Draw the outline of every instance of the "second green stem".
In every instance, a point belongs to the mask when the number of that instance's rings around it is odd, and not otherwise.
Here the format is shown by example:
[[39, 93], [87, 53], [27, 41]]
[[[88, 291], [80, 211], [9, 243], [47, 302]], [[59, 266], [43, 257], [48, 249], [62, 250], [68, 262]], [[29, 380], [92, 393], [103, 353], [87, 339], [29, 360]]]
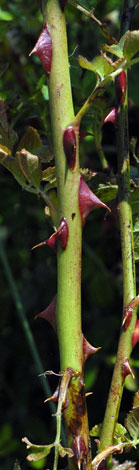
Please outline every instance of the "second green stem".
[[[130, 199], [130, 170], [129, 151], [128, 126], [127, 95], [126, 97], [124, 107], [119, 109], [117, 142], [118, 144], [118, 194], [119, 203], [118, 207], [119, 211], [122, 256], [123, 274], [123, 309], [136, 295], [135, 263], [134, 258], [133, 232], [132, 221], [132, 211]], [[112, 379], [106, 410], [101, 437], [101, 441], [100, 450], [102, 450], [105, 445], [111, 445], [113, 442], [114, 433], [119, 411], [123, 388], [122, 366], [125, 360], [130, 358], [131, 350], [132, 350], [131, 341], [136, 319], [136, 308], [132, 314], [131, 322], [129, 326], [125, 331], [122, 327], [119, 343], [117, 357]]]

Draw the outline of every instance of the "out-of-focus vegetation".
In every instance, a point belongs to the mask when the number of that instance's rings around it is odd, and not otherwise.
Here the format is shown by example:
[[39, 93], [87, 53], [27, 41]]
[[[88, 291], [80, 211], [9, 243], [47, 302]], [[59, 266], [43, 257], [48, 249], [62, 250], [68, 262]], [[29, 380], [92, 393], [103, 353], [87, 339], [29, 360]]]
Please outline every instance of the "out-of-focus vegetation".
[[[93, 391], [93, 396], [88, 399], [89, 422], [90, 427], [102, 421], [117, 347], [122, 307], [122, 270], [118, 217], [115, 199], [111, 204], [113, 209], [112, 215], [104, 220], [99, 210], [91, 214], [84, 229], [83, 244], [82, 289], [82, 313], [84, 334], [94, 346], [101, 346], [102, 350], [95, 356], [89, 359], [85, 367], [86, 391]], [[23, 191], [11, 174], [1, 166], [0, 171], [0, 242], [4, 245], [7, 257], [25, 313], [30, 325], [44, 369], [51, 369], [58, 372], [60, 368], [57, 337], [48, 323], [41, 319], [34, 321], [34, 316], [46, 307], [56, 293], [56, 258], [49, 248], [41, 248], [32, 252], [32, 246], [47, 238], [52, 233], [51, 226], [47, 223], [44, 213], [44, 203], [34, 195]], [[37, 443], [51, 442], [54, 437], [55, 418], [51, 416], [48, 405], [43, 403], [45, 396], [17, 311], [4, 269], [1, 262], [1, 335], [0, 348], [1, 376], [0, 380], [2, 413], [0, 433], [0, 469], [6, 470], [26, 470], [32, 468], [51, 468], [51, 461], [34, 464], [26, 461], [26, 451], [20, 439], [27, 434], [29, 439]], [[0, 11], [0, 97], [5, 101], [10, 130], [10, 135], [14, 142], [15, 152], [28, 126], [32, 126], [37, 129], [45, 146], [51, 138], [51, 130], [49, 113], [47, 81], [37, 56], [28, 57], [42, 28], [42, 15], [37, 2], [23, 2], [23, 0], [1, 0]], [[93, 73], [83, 71], [77, 63], [79, 53], [91, 59], [99, 52], [100, 46], [106, 41], [95, 24], [69, 4], [66, 9], [69, 46], [69, 59], [75, 111], [77, 111], [93, 88]], [[95, 8], [95, 15], [105, 23], [112, 35], [118, 37], [118, 33], [121, 4], [121, 0], [88, 0], [80, 3], [87, 8]], [[137, 64], [129, 73], [129, 135], [138, 139], [139, 117], [139, 69]], [[112, 171], [114, 182], [117, 173], [116, 152], [116, 134], [112, 124], [106, 124], [103, 128], [102, 142], [104, 151]], [[102, 172], [93, 137], [87, 137], [81, 145], [80, 152], [81, 167], [89, 168], [100, 175]], [[120, 417], [122, 424], [132, 401], [132, 391], [138, 389], [139, 373], [138, 375], [138, 344], [133, 355], [133, 366], [136, 378], [134, 383], [128, 380], [123, 397]], [[89, 132], [93, 130], [95, 119], [95, 110], [90, 109], [82, 124]], [[139, 183], [139, 171], [137, 162], [131, 153], [131, 175], [134, 185]], [[104, 95], [109, 110], [115, 103], [114, 85]], [[139, 10], [137, 8], [132, 29], [138, 29]], [[50, 377], [49, 382], [53, 392], [57, 383], [57, 378]], [[136, 155], [139, 153], [137, 140]], [[137, 264], [137, 283], [139, 273]], [[105, 176], [103, 172], [102, 181]]]

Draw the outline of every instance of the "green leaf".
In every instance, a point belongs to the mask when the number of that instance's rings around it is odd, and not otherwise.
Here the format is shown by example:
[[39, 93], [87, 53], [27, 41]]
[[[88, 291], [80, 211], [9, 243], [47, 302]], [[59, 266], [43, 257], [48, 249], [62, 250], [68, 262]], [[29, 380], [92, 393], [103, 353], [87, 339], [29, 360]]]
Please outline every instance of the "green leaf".
[[46, 76], [44, 73], [39, 80], [36, 86], [36, 91], [39, 91], [46, 82]]
[[133, 406], [130, 412], [129, 412], [125, 421], [125, 425], [128, 431], [132, 438], [136, 441], [139, 437], [139, 393], [138, 391], [135, 395], [133, 403]]
[[131, 65], [137, 65], [135, 64], [139, 63], [139, 57], [136, 58], [131, 60], [129, 64], [129, 68], [133, 66]]
[[27, 459], [29, 461], [36, 461], [40, 460], [48, 455], [51, 451], [52, 447], [54, 447], [54, 443], [49, 445], [43, 446], [39, 445], [35, 445], [31, 443], [28, 439], [29, 438], [24, 437], [23, 439], [22, 437], [22, 443], [23, 441], [26, 445], [28, 450], [29, 448], [31, 452], [28, 456]]
[[109, 74], [114, 71], [114, 66], [113, 68], [112, 62], [105, 54], [101, 53], [101, 55], [95, 57], [93, 61], [91, 62], [90, 62], [85, 58], [81, 56], [80, 55], [78, 60], [80, 65], [81, 66], [87, 70], [91, 70], [97, 74], [100, 78], [102, 80], [108, 76], [108, 74]]
[[[115, 433], [115, 437], [123, 437], [127, 432], [126, 428], [119, 423], [116, 424]], [[101, 433], [102, 427], [102, 423], [101, 423], [97, 425], [96, 425], [91, 429], [90, 434], [90, 435], [95, 437], [97, 436], [99, 437]]]
[[[126, 389], [130, 391], [135, 393], [136, 391], [137, 393], [138, 387], [137, 381], [135, 376], [134, 380], [133, 377], [130, 375], [128, 375], [125, 380], [125, 381], [124, 385]], [[135, 374], [135, 371], [134, 372]]]
[[39, 158], [28, 151], [24, 149], [21, 150], [21, 151], [17, 153], [18, 157], [19, 164], [22, 171], [25, 177], [31, 185], [38, 189], [38, 191], [40, 187], [41, 175], [42, 175], [40, 163]]
[[90, 436], [95, 437], [100, 437], [101, 432], [102, 428], [102, 423], [98, 423], [100, 424], [93, 426], [91, 430], [90, 431]]
[[125, 435], [127, 435], [127, 431], [125, 427], [119, 423], [117, 423], [116, 426], [114, 436], [115, 439], [119, 440], [120, 437], [120, 441], [124, 438], [125, 440]]
[[99, 369], [98, 367], [94, 367], [93, 370], [90, 370], [90, 368], [87, 372], [86, 370], [85, 377], [85, 385], [86, 391], [91, 389], [94, 385], [96, 381], [98, 375]]
[[43, 85], [41, 91], [43, 96], [46, 101], [50, 100], [49, 99], [48, 85], [47, 87], [47, 85]]
[[122, 52], [123, 55], [123, 49], [125, 41], [128, 31], [125, 32], [127, 33], [123, 33], [125, 34], [121, 37], [119, 42], [118, 45], [120, 48]]
[[108, 184], [99, 184], [98, 188], [95, 192], [96, 195], [104, 202], [109, 202], [116, 198], [117, 197], [118, 187], [119, 186], [115, 185], [107, 183]]
[[139, 32], [138, 30], [136, 31], [128, 31], [126, 35], [125, 41], [124, 42], [123, 53], [127, 60], [128, 63], [132, 57], [139, 51]]
[[29, 462], [30, 468], [39, 470], [43, 470], [47, 467], [45, 467], [46, 463], [46, 457], [42, 458], [41, 460], [37, 461], [31, 461]]
[[13, 15], [9, 12], [5, 10], [4, 11], [1, 7], [0, 9], [0, 20], [5, 21], [13, 21], [14, 19]]
[[[129, 440], [129, 436], [128, 435], [127, 430], [124, 426], [117, 422], [114, 434], [114, 443], [115, 445], [119, 444], [124, 441], [127, 440], [127, 441]], [[96, 437], [100, 437], [102, 429], [102, 423], [101, 423], [97, 425], [96, 425], [91, 429], [90, 434], [91, 436]]]
[[109, 45], [105, 44], [103, 47], [103, 51], [104, 50], [110, 53], [111, 53], [116, 56], [120, 58], [124, 57], [123, 56], [123, 53], [120, 47], [118, 46], [120, 45], [112, 44], [114, 45]]
[[86, 58], [82, 56], [79, 56], [78, 58], [78, 62], [81, 67], [87, 69], [85, 70], [89, 70], [92, 71], [96, 73], [96, 69], [93, 65], [93, 62], [91, 62]]

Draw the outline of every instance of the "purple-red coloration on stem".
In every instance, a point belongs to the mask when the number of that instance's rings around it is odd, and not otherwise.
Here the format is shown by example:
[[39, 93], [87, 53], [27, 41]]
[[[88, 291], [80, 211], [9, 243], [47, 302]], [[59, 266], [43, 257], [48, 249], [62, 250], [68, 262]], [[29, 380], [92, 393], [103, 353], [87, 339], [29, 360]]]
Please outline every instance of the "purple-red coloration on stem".
[[109, 207], [97, 198], [89, 188], [81, 176], [80, 175], [79, 192], [79, 208], [81, 216], [82, 222], [82, 226], [84, 226], [86, 219], [89, 213], [97, 207], [102, 207], [110, 211]]
[[126, 72], [124, 71], [122, 71], [115, 79], [116, 92], [118, 101], [118, 105], [119, 104], [122, 109], [124, 104], [126, 94], [127, 82], [126, 76]]
[[91, 345], [86, 339], [82, 333], [83, 352], [83, 363], [85, 363], [85, 362], [90, 355], [94, 354], [100, 349], [101, 349], [100, 347], [96, 348]]
[[47, 76], [49, 76], [51, 70], [52, 54], [52, 41], [48, 26], [49, 25], [45, 24], [44, 25], [43, 29], [33, 49], [29, 55], [36, 54], [39, 58], [42, 63], [43, 66]]
[[79, 139], [80, 143], [86, 136], [92, 136], [95, 134], [82, 130], [83, 129], [79, 130]]
[[122, 324], [124, 331], [126, 331], [130, 324], [132, 317], [132, 311], [134, 310], [129, 309], [128, 310], [126, 306], [124, 313], [123, 323]]
[[123, 320], [123, 321], [122, 325], [124, 330], [125, 332], [130, 324], [132, 318], [132, 314], [134, 310], [138, 307], [139, 303], [139, 296], [136, 296], [138, 297], [133, 298], [131, 302], [127, 305], [126, 305], [124, 309]]
[[60, 224], [58, 229], [56, 233], [57, 233], [57, 238], [59, 241], [62, 249], [65, 250], [67, 245], [69, 232], [68, 227], [67, 221], [65, 217], [63, 217], [60, 222]]
[[106, 461], [107, 460], [103, 459], [98, 466], [98, 470], [107, 470], [107, 466]]
[[51, 302], [46, 309], [41, 312], [35, 316], [35, 320], [36, 319], [40, 317], [41, 317], [48, 321], [55, 331], [56, 331], [56, 308], [57, 296], [55, 296], [52, 300]]
[[57, 231], [53, 233], [50, 238], [46, 240], [46, 245], [53, 249], [56, 253], [57, 251]]
[[121, 370], [123, 381], [125, 380], [126, 376], [130, 374], [131, 375], [134, 380], [134, 377], [135, 379], [134, 374], [129, 364], [129, 360], [127, 357], [122, 364], [121, 369]]
[[[52, 300], [48, 307], [41, 312], [35, 316], [35, 319], [39, 318], [43, 318], [47, 321], [48, 321], [55, 331], [55, 332], [57, 331], [56, 322], [56, 314], [57, 298], [57, 294]], [[82, 337], [83, 355], [83, 365], [87, 359], [90, 355], [94, 354], [100, 349], [101, 349], [100, 347], [96, 348], [91, 345], [86, 339], [82, 333]]]
[[132, 339], [132, 349], [134, 348], [137, 343], [138, 341], [139, 343], [139, 319], [137, 318], [134, 331], [133, 330]]
[[58, 402], [59, 394], [60, 385], [58, 385], [55, 391], [52, 396], [51, 396], [44, 401], [46, 404], [46, 402], [51, 401], [55, 403], [57, 403]]
[[74, 169], [76, 161], [76, 137], [75, 130], [73, 126], [68, 126], [65, 130], [63, 136], [63, 143], [64, 151], [66, 156], [68, 167], [72, 170]]
[[69, 230], [68, 229], [68, 225], [65, 217], [63, 217], [60, 222], [58, 230], [52, 234], [50, 238], [46, 241], [47, 246], [48, 246], [57, 251], [57, 240], [58, 240], [60, 244], [62, 249], [65, 250], [67, 245], [68, 239]]
[[117, 125], [118, 116], [118, 112], [116, 107], [113, 107], [112, 109], [105, 118], [103, 122], [103, 124], [108, 123], [106, 122], [110, 122], [114, 124], [115, 125]]
[[83, 436], [78, 435], [73, 438], [72, 446], [71, 446], [74, 453], [75, 460], [76, 460], [78, 464], [78, 468], [80, 469], [81, 468], [81, 464], [84, 460], [85, 459], [85, 455], [87, 455], [87, 451], [85, 443], [82, 437]]
[[66, 156], [68, 167], [72, 170], [74, 169], [76, 161], [76, 132], [78, 133], [79, 137], [79, 142], [80, 142], [87, 136], [92, 136], [95, 134], [82, 130], [78, 130], [80, 129], [76, 126], [69, 125], [65, 130], [63, 134], [63, 143], [64, 151]]

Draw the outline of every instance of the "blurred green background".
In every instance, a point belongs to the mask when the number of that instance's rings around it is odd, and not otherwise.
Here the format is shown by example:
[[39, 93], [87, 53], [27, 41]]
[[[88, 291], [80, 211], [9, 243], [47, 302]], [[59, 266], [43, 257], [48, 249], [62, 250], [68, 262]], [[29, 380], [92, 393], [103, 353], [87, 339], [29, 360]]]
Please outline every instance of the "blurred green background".
[[[56, 258], [49, 248], [42, 248], [31, 251], [32, 246], [48, 238], [53, 229], [47, 222], [44, 213], [44, 203], [34, 195], [23, 191], [11, 174], [1, 166], [0, 171], [0, 243], [5, 262], [12, 274], [15, 285], [11, 289], [3, 263], [0, 264], [0, 303], [1, 307], [0, 374], [0, 401], [2, 411], [0, 429], [0, 469], [8, 470], [25, 470], [33, 468], [52, 468], [51, 457], [46, 461], [35, 464], [27, 462], [25, 445], [20, 442], [25, 435], [34, 443], [43, 444], [51, 443], [55, 436], [55, 417], [51, 417], [51, 411], [48, 404], [43, 404], [46, 397], [44, 390], [45, 384], [41, 382], [22, 323], [13, 298], [16, 288], [21, 300], [20, 313], [22, 308], [29, 323], [44, 370], [52, 369], [57, 373], [60, 368], [59, 361], [58, 342], [55, 334], [50, 325], [42, 319], [34, 321], [34, 317], [49, 304], [56, 292], [57, 277], [56, 268]], [[97, 355], [89, 358], [85, 366], [86, 391], [93, 391], [93, 395], [88, 398], [89, 424], [90, 428], [103, 420], [104, 413], [118, 341], [122, 308], [122, 272], [119, 227], [116, 202], [112, 202], [112, 217], [104, 217], [104, 210], [99, 210], [92, 213], [88, 218], [83, 234], [82, 297], [82, 317], [84, 334], [93, 345], [103, 347]], [[18, 0], [1, 1], [0, 8], [0, 97], [4, 100], [11, 129], [17, 134], [15, 145], [16, 149], [28, 126], [32, 126], [38, 130], [42, 139], [46, 144], [51, 134], [49, 111], [47, 81], [37, 56], [28, 57], [42, 28], [42, 15], [37, 2]], [[95, 24], [69, 4], [66, 9], [67, 26], [69, 45], [69, 60], [75, 111], [77, 111], [94, 86], [94, 78], [92, 73], [83, 71], [76, 62], [79, 53], [91, 60], [98, 52], [105, 40]], [[100, 20], [104, 21], [112, 35], [118, 38], [121, 4], [120, 0], [84, 0], [80, 3], [87, 8], [95, 8], [95, 14]], [[129, 135], [138, 138], [139, 118], [139, 68], [135, 65], [129, 73]], [[114, 178], [117, 174], [116, 151], [116, 135], [112, 124], [106, 124], [103, 128], [102, 145]], [[124, 423], [124, 419], [132, 404], [133, 392], [138, 390], [139, 345], [137, 345], [133, 354], [132, 363], [136, 378], [135, 382], [128, 382], [123, 396], [119, 422]], [[102, 172], [93, 137], [88, 137], [80, 146], [81, 165], [97, 172]], [[95, 114], [90, 110], [83, 122], [84, 128], [92, 132]], [[113, 85], [106, 93], [105, 98], [109, 110], [115, 103], [115, 94]], [[131, 157], [131, 168], [133, 177], [139, 178], [139, 171], [135, 159]], [[55, 389], [58, 381], [56, 376], [48, 378], [52, 393]], [[139, 19], [139, 8], [135, 14], [133, 28], [137, 30]], [[66, 461], [60, 461], [59, 468], [66, 467]], [[139, 280], [139, 271], [137, 266], [137, 284]], [[138, 451], [132, 458], [137, 461]], [[137, 142], [136, 153], [139, 151]]]

